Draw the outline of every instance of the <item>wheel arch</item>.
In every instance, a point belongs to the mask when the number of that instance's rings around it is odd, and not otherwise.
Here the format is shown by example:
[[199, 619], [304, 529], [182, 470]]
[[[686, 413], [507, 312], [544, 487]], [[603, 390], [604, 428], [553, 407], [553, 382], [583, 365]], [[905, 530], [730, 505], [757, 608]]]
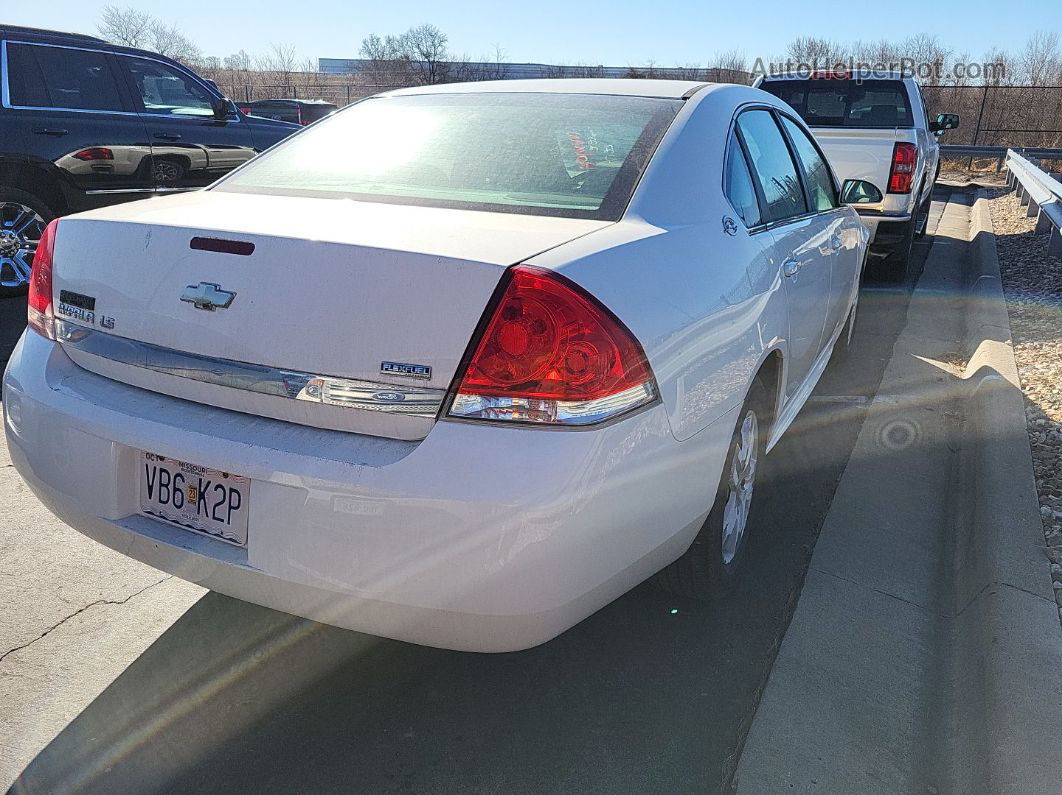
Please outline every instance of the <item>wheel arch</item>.
[[46, 204], [48, 208], [59, 216], [67, 214], [68, 208], [63, 191], [56, 178], [42, 168], [29, 164], [0, 161], [0, 189], [11, 188], [23, 191], [32, 195]]
[[774, 424], [784, 401], [785, 367], [785, 358], [780, 344], [766, 349], [755, 371], [754, 379], [759, 378], [766, 388], [770, 403], [769, 407], [770, 413], [767, 426], [768, 438], [773, 434]]

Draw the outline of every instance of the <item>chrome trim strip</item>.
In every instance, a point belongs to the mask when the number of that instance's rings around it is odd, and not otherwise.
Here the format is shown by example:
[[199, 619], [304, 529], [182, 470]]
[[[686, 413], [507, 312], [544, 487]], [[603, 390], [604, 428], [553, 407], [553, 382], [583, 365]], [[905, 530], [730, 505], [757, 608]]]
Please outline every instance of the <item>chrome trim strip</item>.
[[447, 390], [320, 375], [183, 352], [103, 332], [57, 319], [56, 338], [63, 346], [123, 364], [224, 387], [284, 398], [358, 409], [434, 419], [437, 415]]
[[123, 194], [138, 193], [154, 193], [157, 191], [152, 188], [128, 188], [124, 189], [100, 189], [86, 190], [84, 194], [89, 195]]

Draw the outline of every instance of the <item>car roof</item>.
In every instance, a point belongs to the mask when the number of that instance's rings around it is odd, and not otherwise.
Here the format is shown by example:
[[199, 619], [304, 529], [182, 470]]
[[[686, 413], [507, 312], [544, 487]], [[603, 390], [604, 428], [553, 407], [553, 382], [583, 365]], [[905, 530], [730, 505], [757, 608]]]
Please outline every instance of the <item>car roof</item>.
[[176, 65], [187, 71], [191, 71], [171, 58], [156, 52], [112, 43], [101, 38], [79, 33], [68, 33], [43, 29], [0, 24], [0, 38], [11, 39], [16, 38], [31, 43], [36, 42], [79, 46], [111, 52], [140, 56]]
[[386, 92], [386, 96], [459, 93], [547, 93], [611, 95], [679, 99], [685, 98], [702, 89], [711, 89], [721, 85], [694, 81], [643, 79], [575, 78], [557, 79], [521, 79], [441, 84], [404, 88]]
[[66, 32], [37, 28], [4, 24], [0, 24], [0, 37], [6, 38], [15, 36], [33, 39], [61, 40], [65, 42], [88, 44], [108, 44], [105, 40], [101, 38], [85, 34]]

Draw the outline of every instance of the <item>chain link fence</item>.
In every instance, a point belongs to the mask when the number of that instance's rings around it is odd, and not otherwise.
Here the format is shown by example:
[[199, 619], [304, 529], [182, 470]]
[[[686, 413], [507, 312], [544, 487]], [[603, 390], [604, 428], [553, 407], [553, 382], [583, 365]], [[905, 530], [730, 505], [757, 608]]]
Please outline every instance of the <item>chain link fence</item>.
[[[941, 112], [958, 113], [962, 119], [959, 129], [948, 132], [942, 140], [947, 144], [1016, 147], [1062, 147], [1062, 86], [982, 86], [926, 85], [922, 89], [931, 118]], [[341, 107], [368, 96], [401, 86], [398, 84], [365, 84], [340, 79], [327, 82], [311, 82], [295, 81], [273, 84], [251, 83], [218, 83], [221, 90], [237, 103], [268, 99], [293, 98], [325, 100]], [[710, 75], [717, 80], [724, 75]]]

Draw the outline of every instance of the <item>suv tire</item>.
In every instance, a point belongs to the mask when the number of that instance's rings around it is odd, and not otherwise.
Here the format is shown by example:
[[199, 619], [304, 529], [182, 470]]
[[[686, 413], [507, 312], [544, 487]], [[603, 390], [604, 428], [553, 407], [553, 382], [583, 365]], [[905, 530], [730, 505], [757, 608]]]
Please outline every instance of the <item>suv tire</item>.
[[[6, 298], [26, 293], [29, 282], [28, 267], [32, 262], [32, 255], [28, 254], [24, 244], [31, 241], [35, 246], [45, 225], [56, 217], [56, 213], [44, 202], [32, 194], [16, 188], [0, 187], [0, 256], [0, 298]], [[15, 224], [21, 225], [25, 220], [24, 216], [20, 218], [19, 213], [32, 212], [35, 217], [28, 228], [20, 229]]]

